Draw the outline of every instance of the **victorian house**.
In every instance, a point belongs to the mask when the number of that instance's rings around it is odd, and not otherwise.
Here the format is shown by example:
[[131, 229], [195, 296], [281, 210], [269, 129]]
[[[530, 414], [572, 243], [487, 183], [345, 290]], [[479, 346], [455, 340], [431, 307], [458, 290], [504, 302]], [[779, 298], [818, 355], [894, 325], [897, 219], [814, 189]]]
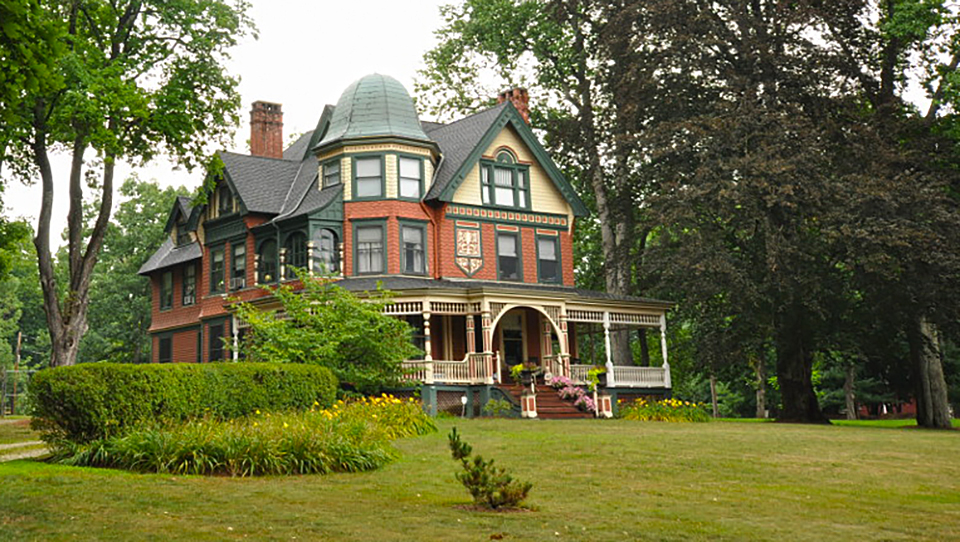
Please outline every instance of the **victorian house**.
[[[220, 152], [224, 168], [203, 205], [193, 206], [187, 197], [177, 200], [167, 222], [168, 239], [140, 270], [153, 284], [153, 362], [211, 362], [237, 356], [226, 346], [245, 332], [231, 313], [231, 299], [238, 298], [271, 307], [272, 295], [261, 286], [296, 280], [292, 268], [306, 268], [317, 275], [333, 276], [343, 288], [362, 294], [380, 285], [396, 294], [388, 313], [410, 322], [424, 358], [405, 363], [409, 378], [420, 383], [423, 399], [433, 409], [488, 400], [508, 379], [509, 367], [521, 362], [582, 383], [593, 365], [607, 365], [607, 388], [614, 397], [670, 393], [670, 374], [664, 337], [667, 302], [579, 289], [574, 285], [573, 240], [578, 222], [587, 218], [588, 210], [530, 129], [526, 90], [514, 89], [501, 93], [497, 106], [447, 124], [421, 121], [405, 88], [389, 76], [369, 75], [348, 86], [335, 106], [325, 106], [314, 129], [283, 149], [281, 105], [256, 101], [251, 112], [251, 154]], [[614, 363], [610, 355], [610, 331], [648, 327], [661, 337], [662, 364], [648, 367]]]

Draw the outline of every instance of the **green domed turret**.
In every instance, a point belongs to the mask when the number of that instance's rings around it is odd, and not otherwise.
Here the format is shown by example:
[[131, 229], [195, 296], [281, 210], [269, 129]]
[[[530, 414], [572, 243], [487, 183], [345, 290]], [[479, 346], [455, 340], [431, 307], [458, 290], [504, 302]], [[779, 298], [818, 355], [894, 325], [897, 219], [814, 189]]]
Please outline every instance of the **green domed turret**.
[[401, 83], [391, 77], [378, 74], [370, 74], [356, 81], [346, 88], [336, 105], [329, 127], [324, 137], [318, 144], [318, 148], [340, 141], [372, 137], [397, 137], [427, 142], [431, 141], [422, 130], [412, 99]]

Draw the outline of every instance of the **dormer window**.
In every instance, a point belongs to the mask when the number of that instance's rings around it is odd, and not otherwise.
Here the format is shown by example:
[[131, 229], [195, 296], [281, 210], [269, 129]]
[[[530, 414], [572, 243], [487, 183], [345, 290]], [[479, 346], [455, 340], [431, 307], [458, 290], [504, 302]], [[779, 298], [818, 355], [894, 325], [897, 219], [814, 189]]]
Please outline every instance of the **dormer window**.
[[233, 212], [233, 198], [230, 190], [226, 185], [221, 185], [218, 190], [218, 202], [217, 200], [218, 215], [221, 216]]
[[341, 180], [341, 167], [339, 159], [329, 162], [323, 165], [323, 180], [321, 189], [340, 184]]
[[529, 208], [529, 168], [524, 165], [518, 164], [516, 158], [508, 151], [504, 150], [497, 154], [495, 162], [481, 162], [480, 172], [481, 176], [482, 203], [488, 205], [525, 209]]
[[354, 197], [358, 199], [370, 199], [383, 197], [384, 192], [383, 187], [384, 183], [383, 172], [382, 156], [368, 156], [364, 157], [357, 157], [354, 161]]
[[179, 222], [176, 227], [176, 241], [178, 246], [189, 244], [192, 240], [190, 233], [187, 229], [186, 221], [182, 222]]

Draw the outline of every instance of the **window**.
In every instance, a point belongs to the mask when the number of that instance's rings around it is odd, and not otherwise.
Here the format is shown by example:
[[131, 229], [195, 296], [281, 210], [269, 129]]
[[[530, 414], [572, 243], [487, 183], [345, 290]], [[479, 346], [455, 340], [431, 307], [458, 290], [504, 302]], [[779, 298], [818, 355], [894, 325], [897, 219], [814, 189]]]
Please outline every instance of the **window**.
[[375, 226], [362, 226], [356, 228], [356, 272], [359, 274], [382, 273], [384, 270], [384, 261], [383, 226], [377, 225]]
[[324, 274], [331, 274], [339, 272], [339, 248], [336, 234], [332, 230], [326, 229], [319, 229], [314, 234], [314, 249], [312, 255], [312, 269], [315, 273]]
[[276, 281], [277, 277], [277, 242], [271, 239], [261, 242], [258, 255], [258, 265], [257, 282], [260, 284], [267, 284]]
[[193, 305], [196, 301], [196, 265], [190, 264], [183, 268], [182, 301], [183, 306]]
[[231, 270], [231, 290], [241, 289], [245, 287], [246, 265], [246, 260], [245, 245], [241, 242], [232, 246]]
[[225, 291], [225, 273], [224, 250], [222, 247], [215, 249], [211, 249], [210, 282], [210, 293], [220, 293]]
[[402, 317], [412, 328], [411, 338], [413, 345], [421, 351], [425, 351], [425, 333], [424, 320], [422, 315], [409, 315]]
[[422, 195], [422, 167], [423, 163], [422, 159], [405, 157], [401, 156], [399, 159], [399, 194], [401, 198], [420, 199]]
[[159, 340], [159, 344], [158, 363], [172, 363], [172, 337], [167, 337], [161, 337]]
[[162, 274], [160, 284], [160, 298], [159, 302], [161, 310], [171, 309], [173, 302], [173, 276], [171, 271], [167, 271]]
[[306, 236], [301, 232], [296, 232], [288, 236], [285, 245], [285, 279], [296, 279], [295, 268], [305, 268], [307, 263], [306, 260], [307, 256], [306, 251]]
[[421, 226], [401, 224], [401, 268], [403, 273], [412, 274], [424, 274], [426, 271], [425, 260], [425, 229]]
[[203, 339], [202, 328], [199, 328], [197, 332], [196, 353], [196, 363], [202, 363]]
[[323, 166], [323, 181], [322, 188], [324, 188], [340, 184], [341, 180], [341, 168], [339, 159], [328, 163]]
[[520, 280], [519, 236], [515, 233], [508, 233], [498, 232], [497, 237], [497, 248], [498, 276], [499, 280]]
[[233, 212], [233, 199], [232, 194], [229, 188], [226, 184], [221, 184], [218, 189], [218, 215], [221, 216]]
[[382, 161], [380, 156], [356, 158], [354, 163], [355, 173], [355, 192], [354, 196], [357, 198], [374, 198], [383, 196], [383, 188]]
[[537, 250], [539, 282], [545, 282], [556, 283], [561, 282], [559, 259], [559, 237], [537, 237]]
[[208, 329], [209, 362], [224, 360], [226, 350], [224, 347], [224, 326], [223, 322], [218, 324], [211, 324]]
[[483, 203], [506, 207], [529, 208], [529, 173], [527, 167], [516, 163], [515, 159], [508, 151], [503, 151], [498, 154], [496, 162], [481, 162], [481, 186]]
[[190, 233], [187, 229], [187, 226], [185, 222], [177, 223], [176, 230], [176, 238], [178, 246], [189, 244], [192, 240]]

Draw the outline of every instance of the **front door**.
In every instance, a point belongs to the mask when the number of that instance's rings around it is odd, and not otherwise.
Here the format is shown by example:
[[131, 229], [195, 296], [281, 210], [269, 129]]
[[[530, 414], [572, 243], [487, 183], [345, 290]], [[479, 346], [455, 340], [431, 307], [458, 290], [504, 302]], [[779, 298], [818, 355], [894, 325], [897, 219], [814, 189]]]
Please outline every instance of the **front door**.
[[501, 371], [503, 375], [509, 375], [510, 367], [524, 362], [523, 319], [522, 314], [519, 310], [514, 310], [502, 317], [498, 325], [500, 330], [501, 350]]

